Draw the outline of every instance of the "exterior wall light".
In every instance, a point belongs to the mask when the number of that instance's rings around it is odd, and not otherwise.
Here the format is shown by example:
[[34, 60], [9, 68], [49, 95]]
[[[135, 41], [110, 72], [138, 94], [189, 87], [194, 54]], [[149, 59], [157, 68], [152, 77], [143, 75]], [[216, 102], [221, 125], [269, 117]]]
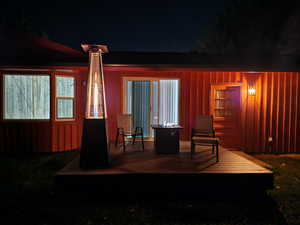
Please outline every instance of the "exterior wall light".
[[248, 90], [248, 95], [251, 96], [255, 96], [256, 92], [256, 90], [254, 86], [254, 85], [249, 86], [251, 85], [249, 85]]

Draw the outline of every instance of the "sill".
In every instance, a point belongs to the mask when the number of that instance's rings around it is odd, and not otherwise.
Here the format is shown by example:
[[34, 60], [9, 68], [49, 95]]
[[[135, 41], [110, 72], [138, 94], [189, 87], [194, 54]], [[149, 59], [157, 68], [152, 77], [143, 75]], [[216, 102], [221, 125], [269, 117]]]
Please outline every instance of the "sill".
[[57, 119], [56, 117], [55, 122], [72, 122], [77, 120], [74, 118], [66, 119], [68, 118]]
[[26, 123], [30, 122], [30, 123], [34, 122], [32, 123], [37, 122], [51, 122], [51, 120], [49, 119], [4, 119], [0, 122], [10, 123], [19, 122], [23, 123], [21, 122], [25, 123], [28, 122]]

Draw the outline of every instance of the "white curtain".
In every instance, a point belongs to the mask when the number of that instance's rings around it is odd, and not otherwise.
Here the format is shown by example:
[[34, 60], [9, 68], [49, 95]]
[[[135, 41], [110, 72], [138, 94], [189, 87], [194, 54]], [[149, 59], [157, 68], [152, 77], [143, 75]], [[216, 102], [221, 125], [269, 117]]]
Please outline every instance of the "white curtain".
[[12, 75], [4, 74], [4, 106], [5, 110], [4, 117], [6, 119], [50, 119], [50, 75]]
[[57, 117], [58, 119], [69, 118], [73, 118], [74, 116], [74, 111], [73, 107], [74, 103], [72, 99], [57, 99]]
[[57, 118], [61, 119], [64, 118], [73, 118], [74, 116], [74, 89], [75, 81], [74, 77], [68, 77], [56, 76], [56, 87], [57, 107]]
[[69, 97], [73, 98], [74, 96], [74, 77], [68, 77], [56, 76], [56, 96], [59, 97]]
[[159, 117], [159, 123], [163, 125], [164, 122], [174, 124], [178, 124], [179, 120], [178, 105], [179, 107], [179, 80], [160, 80], [160, 101], [159, 106], [160, 104]]
[[132, 114], [132, 87], [133, 81], [128, 81], [127, 84], [127, 112], [128, 114]]

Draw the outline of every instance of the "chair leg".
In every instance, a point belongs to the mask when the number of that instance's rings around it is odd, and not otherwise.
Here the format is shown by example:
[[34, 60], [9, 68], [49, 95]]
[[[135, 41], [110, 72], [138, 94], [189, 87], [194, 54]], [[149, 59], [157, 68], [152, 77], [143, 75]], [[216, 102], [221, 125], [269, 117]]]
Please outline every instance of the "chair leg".
[[125, 144], [125, 137], [126, 136], [122, 135], [123, 147], [123, 151], [124, 153], [126, 149]]
[[119, 131], [118, 129], [115, 141], [115, 146], [119, 145], [118, 144], [119, 135]]
[[191, 143], [191, 159], [195, 151], [195, 144], [192, 140]]
[[133, 135], [133, 138], [132, 145], [136, 144], [135, 143], [136, 135]]
[[142, 145], [142, 149], [144, 152], [144, 140], [143, 133], [141, 135]]

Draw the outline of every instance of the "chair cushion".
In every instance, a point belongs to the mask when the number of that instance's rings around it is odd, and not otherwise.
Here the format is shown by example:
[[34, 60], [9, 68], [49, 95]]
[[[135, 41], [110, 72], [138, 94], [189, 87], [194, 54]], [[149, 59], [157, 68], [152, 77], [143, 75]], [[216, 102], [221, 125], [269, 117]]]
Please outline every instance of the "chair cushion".
[[192, 141], [196, 144], [197, 143], [203, 143], [214, 144], [218, 144], [219, 142], [218, 138], [208, 137], [192, 137]]

